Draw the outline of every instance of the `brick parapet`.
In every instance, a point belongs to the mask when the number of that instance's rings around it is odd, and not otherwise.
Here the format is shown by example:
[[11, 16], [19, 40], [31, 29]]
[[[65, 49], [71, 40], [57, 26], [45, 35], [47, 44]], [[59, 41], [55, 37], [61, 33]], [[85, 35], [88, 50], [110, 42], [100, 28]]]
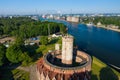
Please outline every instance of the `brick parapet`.
[[48, 69], [57, 73], [61, 73], [70, 74], [74, 74], [76, 71], [78, 73], [87, 71], [91, 71], [91, 57], [85, 53], [80, 51], [77, 51], [77, 55], [80, 55], [86, 58], [87, 59], [87, 63], [84, 64], [79, 66], [73, 67], [65, 67], [57, 66], [51, 63], [47, 60], [47, 56], [49, 53], [45, 55], [43, 59], [44, 59], [43, 62], [44, 66]]

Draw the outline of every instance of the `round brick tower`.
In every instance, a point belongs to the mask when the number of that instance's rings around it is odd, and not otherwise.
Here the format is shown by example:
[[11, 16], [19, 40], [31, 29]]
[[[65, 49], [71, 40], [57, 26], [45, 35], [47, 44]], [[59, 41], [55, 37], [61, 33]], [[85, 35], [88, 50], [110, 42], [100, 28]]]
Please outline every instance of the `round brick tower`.
[[37, 63], [37, 76], [38, 80], [90, 80], [91, 64], [92, 61], [90, 56], [84, 52], [80, 51], [77, 51], [79, 50], [73, 48], [73, 38], [74, 37], [66, 35], [68, 36], [66, 36], [62, 37], [62, 52], [60, 49], [58, 44], [55, 45], [55, 51], [46, 53], [43, 57], [44, 58], [39, 59]]

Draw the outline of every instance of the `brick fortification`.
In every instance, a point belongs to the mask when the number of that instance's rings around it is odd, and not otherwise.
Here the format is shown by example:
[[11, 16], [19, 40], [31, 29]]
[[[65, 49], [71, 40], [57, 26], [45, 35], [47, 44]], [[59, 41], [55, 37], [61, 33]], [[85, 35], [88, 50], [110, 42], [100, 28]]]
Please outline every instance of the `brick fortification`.
[[56, 48], [55, 51], [51, 52], [48, 53], [43, 56], [43, 58], [39, 59], [39, 61], [37, 63], [37, 74], [38, 80], [90, 80], [91, 64], [92, 60], [91, 62], [91, 57], [87, 54], [84, 52], [76, 50], [78, 49], [73, 49], [73, 37], [71, 36], [66, 36], [62, 37], [62, 50], [63, 51], [59, 50], [58, 43]]

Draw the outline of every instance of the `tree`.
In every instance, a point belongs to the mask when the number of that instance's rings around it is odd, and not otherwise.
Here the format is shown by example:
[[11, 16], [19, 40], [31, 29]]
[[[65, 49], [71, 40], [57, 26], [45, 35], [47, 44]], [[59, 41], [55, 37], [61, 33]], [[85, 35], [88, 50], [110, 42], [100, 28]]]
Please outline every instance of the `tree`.
[[19, 46], [24, 46], [24, 39], [21, 37], [16, 37], [15, 44], [17, 44]]
[[64, 34], [68, 33], [67, 32], [67, 30], [66, 26], [65, 26], [62, 24], [60, 24], [60, 32]]
[[41, 44], [43, 45], [47, 45], [48, 43], [48, 37], [46, 36], [41, 36], [40, 39]]
[[28, 54], [26, 51], [23, 56], [22, 54], [22, 56], [24, 60], [22, 62], [22, 66], [27, 66], [32, 60], [32, 59]]
[[22, 47], [20, 45], [14, 44], [8, 48], [6, 54], [7, 59], [11, 62], [14, 63], [18, 63], [22, 61], [23, 60], [22, 56], [24, 55], [22, 49]]
[[0, 36], [3, 35], [3, 30], [1, 26], [0, 27]]
[[4, 45], [0, 44], [0, 66], [2, 66], [4, 64], [5, 58], [6, 49]]

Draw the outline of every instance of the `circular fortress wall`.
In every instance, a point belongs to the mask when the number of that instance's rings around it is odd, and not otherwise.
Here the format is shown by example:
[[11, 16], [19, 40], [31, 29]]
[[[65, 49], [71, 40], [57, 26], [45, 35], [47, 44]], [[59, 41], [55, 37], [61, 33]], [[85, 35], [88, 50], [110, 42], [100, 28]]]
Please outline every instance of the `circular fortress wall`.
[[[52, 59], [53, 62], [50, 62], [52, 61], [48, 59], [50, 59], [50, 55], [54, 53], [47, 53], [42, 59], [41, 58], [37, 64], [37, 68], [38, 78], [39, 80], [43, 80], [44, 77], [44, 80], [51, 80], [55, 78], [55, 80], [62, 80], [60, 79], [65, 80], [71, 80], [69, 79], [78, 80], [84, 80], [85, 78], [89, 80], [90, 79], [91, 63], [91, 57], [87, 54], [81, 51], [77, 51], [76, 55], [77, 57], [75, 61], [77, 61], [78, 58], [78, 61], [79, 65], [75, 66], [70, 66], [56, 65], [55, 62], [58, 62], [56, 60]], [[61, 54], [58, 54], [57, 52], [57, 56], [52, 56], [52, 58], [55, 57], [59, 56], [60, 59]], [[84, 61], [85, 59], [85, 63]]]

